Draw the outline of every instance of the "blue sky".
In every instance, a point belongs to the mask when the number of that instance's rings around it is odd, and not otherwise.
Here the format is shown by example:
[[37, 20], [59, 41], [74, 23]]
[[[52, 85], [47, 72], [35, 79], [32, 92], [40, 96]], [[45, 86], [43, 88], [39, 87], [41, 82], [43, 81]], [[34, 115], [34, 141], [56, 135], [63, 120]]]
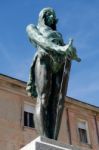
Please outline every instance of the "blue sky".
[[38, 20], [38, 14], [41, 9], [49, 6], [54, 8], [56, 12], [57, 16], [59, 20], [57, 28], [59, 32], [61, 32], [63, 36], [65, 42], [68, 43], [68, 39], [72, 37], [74, 40], [74, 45], [77, 49], [78, 53], [82, 60], [82, 63], [73, 62], [72, 65], [69, 83], [68, 91], [67, 95], [74, 98], [94, 105], [99, 106], [99, 1], [97, 0], [20, 0], [10, 0], [8, 1], [4, 0], [0, 0], [0, 73], [5, 74], [10, 76], [24, 81], [28, 80], [30, 64], [31, 64], [35, 50], [29, 42], [26, 33], [25, 29], [28, 24], [33, 23], [36, 25]]

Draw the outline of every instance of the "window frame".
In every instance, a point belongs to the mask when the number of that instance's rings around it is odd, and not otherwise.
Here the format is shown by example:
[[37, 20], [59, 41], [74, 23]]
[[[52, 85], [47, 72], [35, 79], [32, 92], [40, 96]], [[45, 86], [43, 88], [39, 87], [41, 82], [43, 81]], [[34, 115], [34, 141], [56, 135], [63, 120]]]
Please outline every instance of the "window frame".
[[[33, 127], [30, 126], [30, 122], [26, 122], [28, 123], [27, 124], [26, 126], [24, 120], [25, 122], [24, 118], [25, 120], [24, 115], [25, 111], [28, 115], [28, 121], [29, 121], [29, 114], [33, 114], [33, 119], [34, 121], [35, 108], [36, 107], [32, 104], [28, 102], [24, 102], [23, 109], [23, 126], [27, 128], [35, 129], [35, 125], [33, 120]], [[31, 110], [29, 112], [29, 106]], [[28, 107], [26, 110], [27, 105]]]
[[[91, 144], [90, 141], [89, 130], [88, 125], [88, 121], [86, 120], [81, 119], [77, 119], [77, 129], [79, 142], [86, 145], [90, 145]], [[80, 123], [85, 123], [85, 128], [86, 134], [87, 142], [85, 142], [81, 141], [79, 130], [79, 129], [83, 129], [81, 128], [79, 128], [78, 125]]]

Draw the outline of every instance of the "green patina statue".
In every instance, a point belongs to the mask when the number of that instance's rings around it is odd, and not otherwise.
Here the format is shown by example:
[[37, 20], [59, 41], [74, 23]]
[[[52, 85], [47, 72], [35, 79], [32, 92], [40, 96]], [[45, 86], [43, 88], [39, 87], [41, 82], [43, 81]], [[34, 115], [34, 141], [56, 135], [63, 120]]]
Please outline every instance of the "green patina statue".
[[58, 137], [59, 130], [63, 111], [65, 95], [66, 95], [68, 83], [69, 75], [71, 64], [71, 60], [75, 60], [79, 62], [80, 60], [77, 55], [76, 53], [76, 49], [73, 47], [72, 40], [69, 41], [69, 44], [64, 44], [62, 36], [56, 29], [57, 20], [55, 12], [52, 8], [45, 8], [40, 12], [39, 16], [38, 25], [36, 26], [32, 24], [28, 25], [26, 29], [30, 42], [37, 48], [37, 52], [35, 54], [30, 70], [30, 76], [29, 81], [27, 84], [27, 91], [29, 96], [37, 97], [36, 107], [35, 114], [35, 126], [39, 134], [52, 139], [57, 139]]

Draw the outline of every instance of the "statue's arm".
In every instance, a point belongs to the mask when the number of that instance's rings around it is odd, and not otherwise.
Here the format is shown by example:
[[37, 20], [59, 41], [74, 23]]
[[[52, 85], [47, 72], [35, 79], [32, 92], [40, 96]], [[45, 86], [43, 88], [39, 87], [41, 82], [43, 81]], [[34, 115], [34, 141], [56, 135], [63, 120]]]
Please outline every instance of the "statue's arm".
[[27, 26], [26, 30], [29, 38], [32, 44], [32, 42], [34, 42], [41, 47], [47, 51], [53, 51], [54, 50], [60, 53], [64, 53], [65, 55], [67, 48], [68, 50], [69, 45], [61, 46], [57, 45], [50, 41], [42, 35], [36, 27], [37, 26], [35, 26], [32, 24], [31, 24]]

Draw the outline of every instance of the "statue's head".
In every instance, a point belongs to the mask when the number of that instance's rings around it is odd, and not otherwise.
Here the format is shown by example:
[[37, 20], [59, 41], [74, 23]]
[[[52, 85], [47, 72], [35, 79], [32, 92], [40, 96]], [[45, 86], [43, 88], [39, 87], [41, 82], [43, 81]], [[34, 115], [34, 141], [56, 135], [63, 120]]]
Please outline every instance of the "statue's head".
[[50, 27], [54, 30], [56, 30], [56, 24], [58, 20], [57, 18], [56, 20], [56, 15], [54, 10], [51, 8], [45, 8], [41, 10], [39, 14], [39, 21], [38, 22], [39, 26], [42, 25], [46, 25]]

